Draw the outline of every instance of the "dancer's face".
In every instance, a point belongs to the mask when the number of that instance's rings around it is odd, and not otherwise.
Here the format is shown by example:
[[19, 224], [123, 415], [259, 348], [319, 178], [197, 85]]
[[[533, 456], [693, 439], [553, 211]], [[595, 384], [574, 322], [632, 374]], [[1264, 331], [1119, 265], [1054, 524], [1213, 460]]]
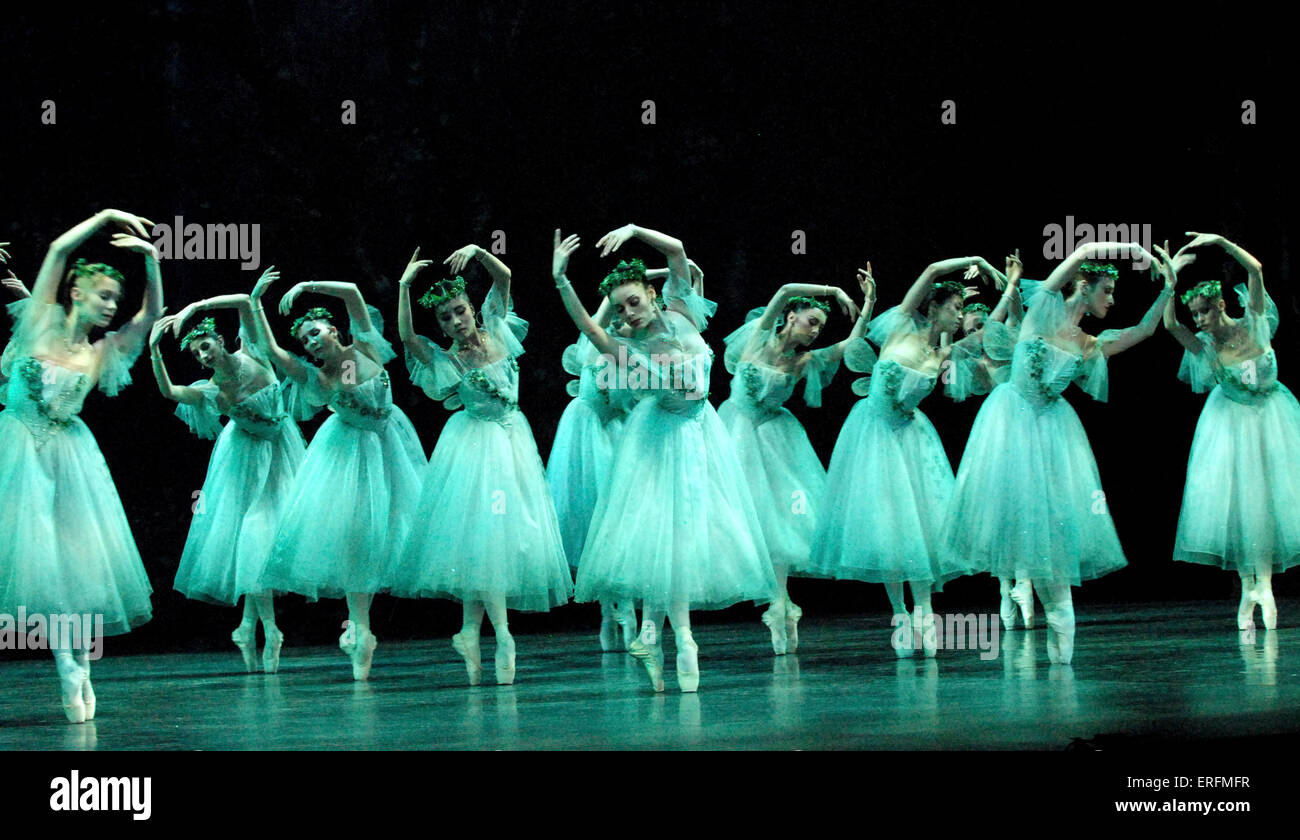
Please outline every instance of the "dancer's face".
[[800, 346], [809, 346], [817, 337], [826, 323], [826, 314], [818, 308], [810, 307], [793, 312], [787, 313], [784, 330], [790, 333], [791, 341]]
[[464, 296], [458, 296], [438, 306], [436, 311], [439, 324], [445, 334], [450, 338], [463, 340], [475, 331], [475, 313], [473, 307]]
[[1194, 323], [1198, 330], [1205, 331], [1213, 331], [1221, 325], [1224, 308], [1224, 302], [1222, 298], [1216, 298], [1212, 301], [1202, 295], [1197, 295], [1188, 305], [1193, 317]]
[[338, 340], [338, 330], [326, 320], [313, 320], [304, 322], [299, 328], [298, 337], [305, 350], [315, 358], [323, 360], [331, 358], [339, 354], [343, 350]]
[[1084, 302], [1087, 312], [1097, 318], [1104, 318], [1114, 302], [1115, 280], [1109, 276], [1095, 283], [1088, 283], [1083, 281], [1083, 290]]
[[218, 359], [225, 355], [224, 343], [221, 338], [210, 335], [203, 335], [192, 340], [189, 344], [189, 350], [196, 360], [205, 367], [210, 369], [214, 368]]
[[98, 273], [92, 277], [78, 280], [72, 288], [70, 295], [75, 311], [83, 318], [94, 326], [107, 327], [115, 316], [121, 296], [121, 285], [114, 279]]
[[614, 289], [609, 296], [616, 316], [628, 327], [637, 332], [646, 328], [654, 318], [656, 307], [655, 301], [656, 295], [654, 289], [645, 284], [637, 282], [628, 282]]
[[962, 319], [961, 326], [963, 334], [967, 335], [980, 330], [984, 327], [987, 318], [987, 314], [982, 312], [969, 312], [962, 315]]
[[930, 306], [930, 321], [936, 325], [941, 332], [947, 332], [951, 333], [955, 331], [960, 321], [961, 295], [954, 294], [941, 301], [934, 301]]

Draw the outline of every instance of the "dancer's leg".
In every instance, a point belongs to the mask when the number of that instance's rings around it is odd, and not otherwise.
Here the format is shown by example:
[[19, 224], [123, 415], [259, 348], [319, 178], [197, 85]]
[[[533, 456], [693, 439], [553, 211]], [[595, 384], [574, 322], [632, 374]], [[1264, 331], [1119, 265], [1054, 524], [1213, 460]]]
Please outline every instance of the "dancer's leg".
[[1008, 578], [998, 577], [1000, 596], [1000, 607], [999, 611], [1000, 619], [1004, 629], [1014, 629], [1017, 607], [1011, 595], [1012, 591], [1012, 581]]
[[495, 666], [497, 681], [499, 685], [509, 685], [513, 683], [515, 672], [515, 643], [508, 627], [508, 618], [504, 595], [493, 595], [485, 603], [484, 607], [488, 618], [492, 624], [496, 638]]
[[617, 644], [618, 624], [614, 601], [600, 600], [601, 622], [598, 638], [602, 652], [607, 652], [615, 650]]
[[661, 635], [665, 612], [662, 607], [646, 604], [643, 609], [643, 618], [639, 635], [629, 646], [629, 653], [644, 664], [654, 690], [661, 693], [664, 689]]
[[770, 630], [773, 650], [776, 655], [783, 655], [787, 653], [788, 647], [787, 618], [787, 603], [788, 599], [787, 586], [788, 566], [774, 564], [773, 568], [777, 584], [775, 591], [775, 596], [768, 609], [762, 616], [761, 620]]
[[370, 608], [373, 598], [373, 593], [348, 593], [346, 597], [350, 624], [340, 641], [341, 648], [348, 653], [352, 661], [354, 678], [359, 681], [368, 679], [374, 651], [378, 643], [370, 628]]
[[452, 637], [452, 647], [465, 659], [469, 684], [478, 686], [481, 682], [482, 674], [480, 643], [480, 629], [486, 607], [481, 601], [467, 600], [463, 604], [463, 618], [461, 631]]
[[1075, 637], [1075, 619], [1069, 582], [1052, 581], [1036, 581], [1034, 585], [1044, 605], [1048, 630], [1048, 639], [1047, 643], [1049, 659], [1053, 664], [1067, 665], [1071, 664]]
[[624, 649], [628, 649], [639, 632], [639, 625], [636, 618], [636, 612], [635, 599], [628, 597], [613, 603], [616, 620], [622, 631]]
[[909, 614], [904, 601], [904, 591], [902, 582], [893, 582], [884, 584], [890, 603], [893, 616]]
[[1256, 570], [1255, 598], [1260, 605], [1262, 619], [1266, 630], [1276, 629], [1277, 623], [1277, 614], [1276, 605], [1271, 585], [1272, 569], [1270, 559], [1266, 558], [1258, 562]]
[[934, 619], [931, 604], [931, 584], [927, 581], [908, 581], [915, 607], [914, 612], [914, 632], [920, 639], [922, 648], [926, 657], [934, 657], [937, 652], [937, 632], [934, 627]]
[[1243, 571], [1239, 572], [1241, 584], [1241, 597], [1237, 617], [1239, 630], [1246, 630], [1255, 628], [1253, 618], [1255, 607], [1258, 602], [1256, 595], [1256, 582], [1254, 574]]
[[84, 680], [82, 684], [82, 699], [86, 715], [85, 719], [90, 720], [94, 719], [96, 708], [96, 697], [90, 679], [90, 639], [83, 639], [81, 649], [73, 651], [75, 663], [84, 671]]
[[87, 678], [86, 673], [75, 660], [72, 651], [66, 647], [53, 649], [54, 660], [61, 684], [62, 706], [70, 723], [82, 723], [87, 719], [83, 695], [83, 686]]
[[[677, 603], [670, 608], [669, 617], [674, 630], [677, 650], [677, 673], [680, 691], [688, 693], [697, 691], [699, 682], [698, 647], [693, 638], [690, 625], [689, 603]], [[782, 605], [785, 598], [781, 597]]]
[[256, 606], [252, 597], [245, 595], [244, 600], [243, 616], [240, 624], [231, 635], [231, 639], [239, 649], [245, 665], [248, 672], [255, 672], [257, 665], [256, 634], [256, 626], [258, 615]]
[[[1034, 622], [1034, 588], [1032, 580], [1018, 572], [1015, 585], [1010, 592], [1012, 600], [1019, 606], [1025, 629], [1032, 629]], [[1042, 592], [1040, 588], [1038, 596], [1042, 597]], [[1044, 605], [1046, 610], [1046, 601]]]
[[262, 623], [265, 637], [262, 659], [264, 671], [270, 675], [278, 672], [280, 653], [284, 638], [282, 633], [276, 625], [272, 592], [260, 593], [262, 594], [244, 596], [246, 604], [253, 601], [257, 613]]

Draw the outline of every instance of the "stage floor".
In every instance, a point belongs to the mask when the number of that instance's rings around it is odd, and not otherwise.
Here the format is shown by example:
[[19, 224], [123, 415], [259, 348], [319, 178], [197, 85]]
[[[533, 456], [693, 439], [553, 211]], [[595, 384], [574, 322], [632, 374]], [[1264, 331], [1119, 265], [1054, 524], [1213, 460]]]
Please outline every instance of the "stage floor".
[[702, 677], [698, 695], [677, 692], [671, 632], [666, 640], [666, 692], [653, 694], [641, 666], [624, 653], [601, 653], [592, 633], [516, 636], [518, 660], [515, 686], [493, 685], [493, 640], [483, 638], [484, 686], [465, 686], [463, 664], [446, 639], [380, 644], [369, 683], [353, 683], [347, 658], [336, 648], [285, 646], [279, 675], [244, 674], [238, 652], [111, 656], [92, 665], [99, 707], [94, 723], [70, 726], [63, 717], [52, 660], [0, 661], [0, 749], [199, 750], [432, 749], [723, 749], [1057, 750], [1098, 745], [1154, 748], [1300, 733], [1300, 689], [1295, 658], [1286, 655], [1298, 642], [1291, 603], [1279, 603], [1283, 629], [1243, 638], [1234, 628], [1235, 602], [1092, 606], [1081, 611], [1073, 666], [1048, 665], [1041, 613], [1035, 630], [1001, 632], [996, 659], [979, 650], [942, 650], [936, 659], [894, 656], [888, 617], [804, 616], [798, 654], [773, 657], [766, 628], [757, 622], [696, 627]]

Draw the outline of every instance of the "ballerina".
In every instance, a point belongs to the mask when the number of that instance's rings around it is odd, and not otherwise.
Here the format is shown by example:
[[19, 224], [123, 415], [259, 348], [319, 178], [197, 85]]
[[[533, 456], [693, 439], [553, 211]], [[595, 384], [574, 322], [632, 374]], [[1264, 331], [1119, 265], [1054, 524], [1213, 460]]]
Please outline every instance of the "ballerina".
[[690, 628], [690, 608], [718, 609], [746, 600], [763, 603], [772, 599], [775, 580], [756, 511], [727, 433], [706, 397], [713, 354], [699, 334], [716, 307], [689, 287], [686, 253], [679, 239], [631, 224], [605, 234], [597, 243], [605, 257], [636, 237], [667, 257], [670, 275], [664, 286], [665, 309], [659, 309], [656, 289], [645, 282], [645, 266], [638, 260], [622, 263], [601, 283], [601, 290], [631, 334], [613, 337], [592, 320], [565, 276], [571, 254], [581, 246], [578, 236], [554, 237], [553, 276], [567, 312], [584, 336], [601, 352], [617, 360], [619, 374], [638, 401], [625, 422], [617, 443], [610, 477], [593, 514], [578, 572], [577, 601], [640, 599], [644, 608], [641, 632], [628, 651], [645, 666], [654, 691], [663, 691], [663, 656], [659, 638], [665, 615], [670, 619], [677, 641], [677, 677], [682, 692], [696, 692], [699, 682], [698, 648]]
[[[936, 430], [916, 405], [934, 389], [951, 349], [950, 335], [957, 328], [965, 287], [957, 281], [936, 281], [945, 274], [974, 267], [984, 280], [997, 275], [983, 258], [964, 257], [931, 264], [920, 274], [899, 305], [881, 314], [869, 324], [867, 338], [881, 347], [878, 360], [861, 339], [846, 349], [845, 360], [850, 370], [871, 371], [870, 380], [855, 382], [855, 394], [869, 384], [867, 396], [856, 403], [840, 430], [828, 472], [826, 513], [818, 527], [808, 571], [815, 575], [885, 584], [896, 623], [905, 622], [908, 630], [894, 635], [910, 642], [894, 647], [900, 656], [911, 651], [913, 631], [921, 635], [926, 656], [936, 655], [931, 595], [950, 579], [969, 572], [963, 564], [949, 562], [939, 554], [937, 539], [943, 509], [952, 488], [953, 473]], [[910, 622], [904, 600], [903, 582], [910, 587], [916, 615]]]
[[[1061, 393], [1073, 380], [1095, 400], [1107, 400], [1107, 359], [1153, 335], [1177, 275], [1162, 248], [1159, 261], [1136, 243], [1089, 243], [1072, 252], [1030, 296], [1013, 358], [1010, 380], [994, 388], [977, 415], [961, 461], [941, 540], [950, 562], [967, 564], [973, 571], [987, 571], [1002, 580], [1029, 581], [1043, 603], [1048, 627], [1048, 655], [1052, 664], [1071, 664], [1076, 626], [1070, 587], [1127, 565], [1101, 487], [1096, 462], [1080, 421]], [[1086, 313], [1102, 319], [1113, 304], [1117, 269], [1091, 260], [1104, 251], [1150, 260], [1165, 279], [1164, 288], [1138, 325], [1122, 330], [1108, 330], [1093, 338], [1078, 325]]]
[[463, 625], [451, 643], [465, 661], [470, 686], [481, 683], [480, 631], [485, 612], [496, 634], [495, 669], [498, 685], [514, 683], [517, 650], [508, 626], [508, 609], [543, 612], [570, 601], [572, 580], [544, 470], [530, 427], [518, 405], [519, 379], [517, 360], [528, 325], [514, 313], [510, 294], [511, 272], [501, 261], [481, 247], [468, 244], [443, 261], [455, 276], [473, 259], [485, 267], [494, 282], [483, 305], [481, 327], [460, 276], [437, 283], [419, 302], [432, 309], [451, 346], [447, 351], [413, 331], [409, 284], [432, 261], [419, 259], [417, 248], [399, 283], [399, 330], [413, 381], [430, 397], [455, 412], [444, 426], [423, 476], [415, 523], [393, 575], [393, 594], [414, 597], [443, 597], [462, 601]]
[[[121, 635], [151, 619], [151, 588], [117, 491], [93, 436], [78, 415], [88, 392], [97, 385], [110, 398], [131, 382], [130, 367], [139, 356], [152, 323], [162, 313], [162, 290], [157, 251], [147, 238], [147, 219], [117, 210], [104, 210], [61, 235], [50, 246], [29, 297], [9, 306], [16, 319], [14, 333], [0, 360], [0, 370], [9, 378], [4, 410], [0, 412], [0, 509], [6, 512], [0, 524], [0, 613], [44, 617], [60, 681], [63, 708], [69, 722], [80, 723], [95, 718], [96, 700], [89, 672], [91, 653], [100, 654], [100, 635]], [[65, 273], [67, 258], [100, 229], [113, 223], [130, 232], [114, 234], [112, 245], [144, 255], [147, 282], [140, 310], [119, 329], [91, 342], [91, 332], [110, 325], [120, 303], [123, 275], [108, 265], [80, 260]], [[84, 625], [91, 614], [103, 628]]]
[[367, 680], [377, 642], [369, 624], [373, 594], [386, 590], [413, 518], [420, 489], [419, 471], [424, 465], [423, 449], [407, 416], [392, 403], [389, 376], [382, 366], [396, 355], [382, 335], [382, 322], [353, 283], [324, 281], [295, 284], [280, 300], [280, 313], [287, 315], [300, 292], [309, 291], [341, 298], [346, 304], [353, 344], [343, 345], [327, 308], [312, 308], [294, 322], [291, 332], [320, 364], [319, 368], [281, 348], [272, 334], [260, 298], [277, 274], [260, 278], [250, 297], [258, 329], [255, 338], [286, 380], [285, 395], [292, 414], [305, 421], [327, 404], [334, 413], [320, 426], [308, 447], [280, 521], [270, 558], [258, 585], [261, 590], [293, 591], [315, 600], [321, 597], [345, 597], [349, 618], [338, 643], [351, 660], [354, 680]]
[[[865, 299], [860, 313], [844, 289], [814, 284], [786, 284], [779, 288], [767, 306], [750, 311], [746, 324], [726, 337], [724, 363], [733, 376], [730, 395], [717, 412], [731, 435], [747, 483], [751, 489], [773, 565], [777, 595], [761, 618], [769, 630], [775, 655], [797, 652], [797, 625], [803, 611], [788, 598], [787, 576], [805, 570], [822, 508], [827, 473], [798, 420], [784, 405], [802, 379], [805, 403], [811, 407], [821, 406], [821, 391], [832, 378], [846, 349], [863, 333], [874, 303], [875, 291], [869, 265], [857, 275]], [[830, 306], [814, 297], [835, 297], [845, 315], [855, 320], [847, 339], [812, 352], [806, 349], [819, 335], [829, 316]]]
[[[200, 496], [204, 502], [194, 515], [173, 587], [190, 598], [232, 607], [244, 598], [243, 620], [231, 635], [249, 672], [256, 670], [256, 628], [260, 618], [265, 638], [261, 661], [265, 673], [277, 673], [284, 636], [276, 625], [272, 592], [260, 587], [261, 572], [269, 559], [276, 530], [306, 448], [297, 425], [282, 409], [277, 379], [268, 360], [255, 349], [256, 323], [248, 294], [217, 296], [188, 305], [180, 314], [159, 319], [150, 338], [154, 374], [163, 397], [179, 403], [175, 413], [200, 438], [216, 441]], [[238, 309], [241, 327], [240, 347], [230, 353], [212, 318], [207, 318], [180, 340], [180, 347], [190, 352], [199, 364], [213, 371], [212, 377], [186, 386], [173, 385], [159, 346], [163, 331], [170, 326], [177, 333], [194, 312], [231, 307]], [[270, 283], [278, 276], [272, 266], [265, 273]], [[220, 416], [227, 415], [231, 422], [222, 428]]]
[[1174, 263], [1191, 249], [1217, 244], [1246, 269], [1249, 283], [1235, 287], [1244, 314], [1236, 319], [1229, 317], [1218, 281], [1200, 282], [1183, 296], [1199, 331], [1194, 334], [1177, 320], [1172, 296], [1164, 311], [1164, 325], [1185, 349], [1178, 376], [1198, 393], [1210, 392], [1197, 424], [1189, 459], [1174, 553], [1175, 560], [1216, 566], [1237, 571], [1243, 588], [1237, 618], [1240, 630], [1254, 629], [1254, 608], [1259, 605], [1266, 630], [1276, 629], [1277, 613], [1271, 578], [1300, 562], [1300, 454], [1300, 405], [1290, 390], [1277, 381], [1277, 359], [1270, 342], [1278, 326], [1278, 309], [1264, 288], [1261, 264], [1250, 253], [1219, 235], [1188, 233], [1194, 239], [1179, 251]]
[[[573, 398], [560, 417], [547, 465], [547, 480], [551, 490], [568, 560], [576, 572], [600, 489], [606, 484], [611, 466], [615, 444], [629, 409], [628, 390], [608, 387], [618, 377], [614, 360], [598, 352], [588, 339], [580, 334], [578, 341], [564, 350], [562, 361], [565, 371], [580, 377], [565, 388]], [[618, 632], [621, 628], [623, 650], [627, 650], [638, 631], [635, 604], [630, 601], [617, 602], [607, 599], [600, 602], [601, 622], [598, 640], [603, 652], [614, 651]], [[608, 298], [603, 298], [592, 320], [603, 329], [612, 322], [613, 315]], [[702, 296], [703, 272], [694, 261], [687, 259], [694, 291]], [[667, 279], [668, 269], [646, 269], [646, 280], [652, 282]], [[614, 328], [625, 335], [628, 329], [620, 325]]]

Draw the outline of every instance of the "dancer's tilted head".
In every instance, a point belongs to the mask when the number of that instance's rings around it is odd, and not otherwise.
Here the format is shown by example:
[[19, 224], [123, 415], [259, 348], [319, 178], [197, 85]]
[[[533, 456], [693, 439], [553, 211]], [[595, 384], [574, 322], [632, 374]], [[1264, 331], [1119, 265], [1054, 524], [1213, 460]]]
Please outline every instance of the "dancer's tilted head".
[[987, 305], [980, 303], [970, 303], [963, 308], [961, 314], [961, 330], [964, 336], [982, 330], [990, 314], [990, 310]]
[[926, 299], [918, 310], [925, 313], [925, 317], [942, 332], [955, 333], [961, 319], [961, 308], [965, 293], [965, 288], [961, 283], [954, 281], [943, 281], [932, 284]]
[[466, 282], [463, 277], [458, 276], [453, 279], [445, 279], [434, 284], [418, 301], [423, 306], [434, 309], [440, 327], [445, 335], [454, 340], [463, 340], [477, 330], [476, 312], [466, 293]]
[[83, 259], [78, 259], [72, 268], [66, 274], [57, 294], [57, 299], [69, 313], [74, 313], [80, 321], [84, 321], [92, 326], [105, 327], [110, 324], [115, 314], [122, 295], [123, 275], [115, 269], [103, 263], [88, 263]]
[[783, 334], [789, 333], [789, 340], [798, 346], [808, 346], [817, 338], [829, 318], [830, 308], [828, 304], [813, 298], [800, 296], [792, 298], [787, 302], [783, 310], [780, 331]]
[[321, 306], [310, 310], [294, 322], [292, 329], [294, 336], [300, 341], [307, 352], [317, 359], [328, 360], [342, 353], [344, 348], [340, 342], [338, 329], [333, 325], [331, 313]]
[[1183, 303], [1187, 305], [1193, 316], [1194, 322], [1198, 330], [1213, 332], [1220, 327], [1225, 316], [1225, 305], [1219, 281], [1205, 281], [1193, 287], [1182, 296]]
[[645, 279], [646, 271], [644, 263], [637, 258], [630, 261], [621, 261], [614, 271], [607, 275], [600, 285], [600, 292], [608, 297], [616, 318], [635, 332], [647, 327], [657, 315], [657, 294], [653, 286]]
[[1114, 265], [1109, 263], [1084, 262], [1078, 273], [1062, 290], [1065, 299], [1070, 300], [1079, 295], [1083, 303], [1086, 313], [1098, 318], [1104, 318], [1115, 301], [1114, 294], [1118, 273]]
[[221, 359], [228, 355], [225, 346], [224, 338], [217, 333], [214, 319], [208, 318], [202, 321], [181, 339], [180, 346], [192, 354], [196, 361], [205, 367], [211, 369], [215, 368]]

